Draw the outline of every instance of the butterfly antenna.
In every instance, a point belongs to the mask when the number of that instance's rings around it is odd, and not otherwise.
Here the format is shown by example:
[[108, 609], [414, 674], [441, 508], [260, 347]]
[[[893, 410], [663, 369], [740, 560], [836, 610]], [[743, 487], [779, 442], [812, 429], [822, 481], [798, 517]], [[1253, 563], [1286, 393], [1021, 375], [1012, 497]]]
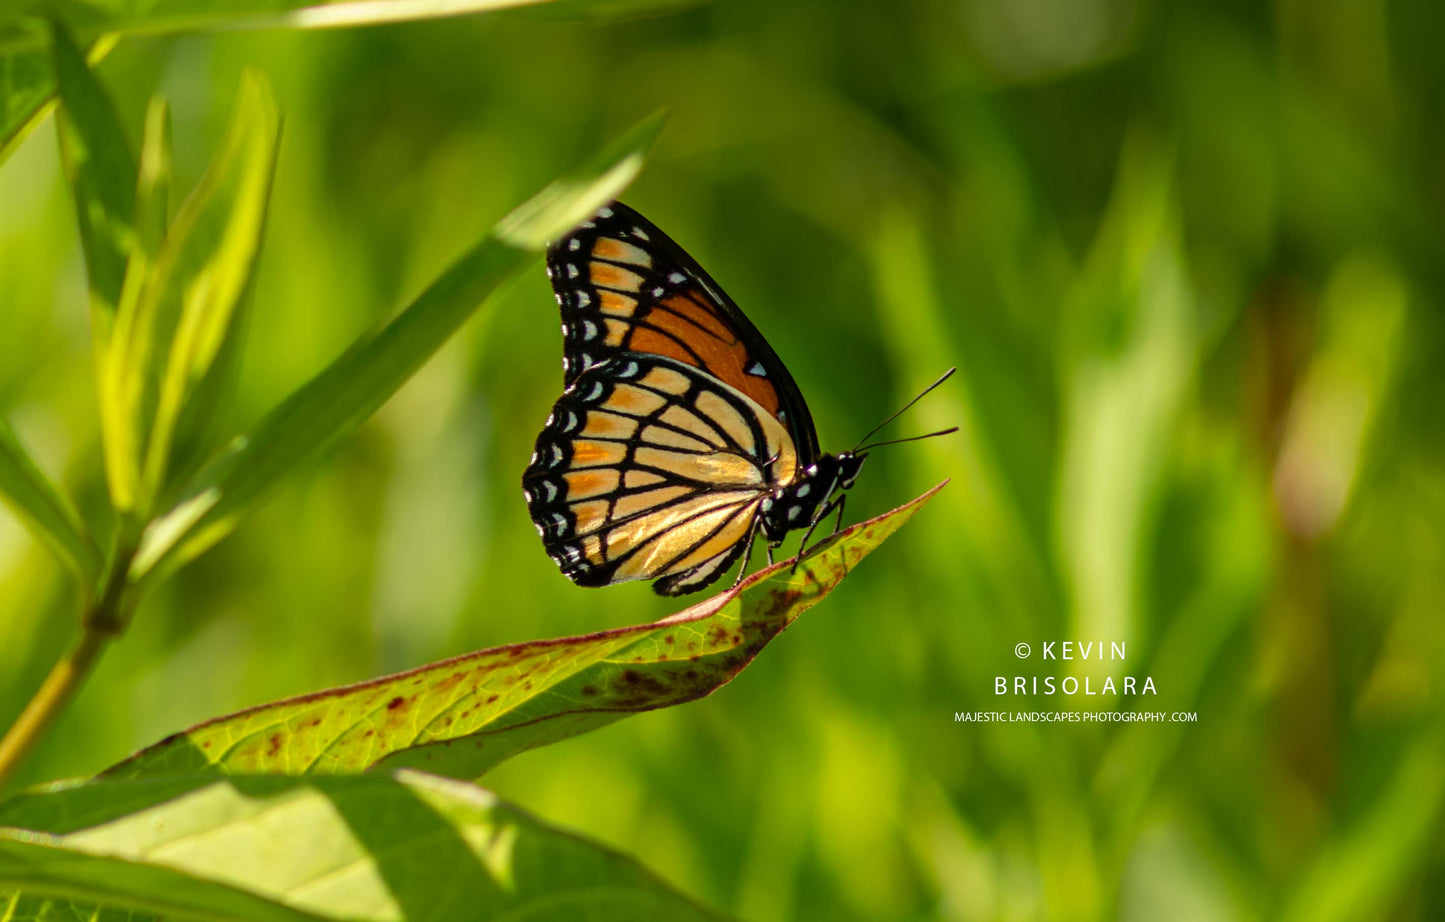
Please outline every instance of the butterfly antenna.
[[947, 429], [937, 431], [926, 434], [873, 443], [856, 448], [854, 452], [867, 451], [881, 446], [921, 440], [949, 434], [959, 431], [959, 426], [954, 426]]
[[[890, 423], [911, 407], [927, 394], [942, 384], [956, 372], [956, 366], [950, 368], [931, 384], [913, 398], [901, 408], [871, 430], [860, 439], [857, 447], [852, 450], [855, 452], [862, 450], [863, 443], [873, 435]], [[940, 432], [933, 435], [940, 435], [946, 433]], [[890, 443], [876, 443], [881, 445]], [[921, 436], [917, 438], [923, 438], [928, 436]]]

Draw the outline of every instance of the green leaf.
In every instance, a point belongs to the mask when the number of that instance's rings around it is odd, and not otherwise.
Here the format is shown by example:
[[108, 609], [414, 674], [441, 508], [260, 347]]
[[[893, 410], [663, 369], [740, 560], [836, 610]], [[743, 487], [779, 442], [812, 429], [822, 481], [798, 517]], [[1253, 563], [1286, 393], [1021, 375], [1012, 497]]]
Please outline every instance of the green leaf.
[[134, 244], [134, 225], [136, 165], [112, 101], [87, 64], [87, 59], [58, 21], [51, 26], [55, 74], [62, 106], [57, 124], [62, 157], [75, 202], [80, 235], [87, 266], [93, 322], [98, 342], [105, 343], [121, 295], [128, 255]]
[[179, 502], [147, 529], [131, 572], [133, 580], [146, 576], [162, 561], [175, 566], [198, 555], [230, 532], [240, 519], [293, 472], [364, 422], [426, 362], [493, 292], [543, 252], [547, 240], [555, 238], [620, 193], [637, 174], [661, 124], [660, 117], [649, 118], [577, 175], [560, 180], [514, 211], [384, 328], [362, 339], [199, 471], [182, 492]]
[[101, 404], [112, 499], [117, 509], [145, 517], [164, 483], [174, 440], [195, 434], [180, 427], [184, 418], [193, 427], [212, 407], [194, 405], [194, 397], [213, 400], [218, 389], [203, 387], [227, 346], [259, 252], [281, 123], [265, 81], [249, 71], [244, 78], [228, 132], [211, 164], [168, 230], [164, 230], [169, 176], [168, 118], [164, 104], [153, 103], [149, 116], [138, 194], [139, 241], [130, 254], [125, 289], [102, 371]]
[[157, 744], [107, 771], [104, 777], [132, 779], [213, 772], [306, 775], [351, 774], [379, 767], [412, 766], [455, 777], [476, 777], [515, 754], [605, 726], [628, 715], [687, 702], [708, 695], [732, 679], [786, 626], [835, 588], [854, 565], [902, 525], [941, 488], [942, 484], [904, 506], [841, 532], [802, 561], [794, 574], [791, 560], [756, 573], [742, 584], [662, 621], [571, 638], [535, 642], [490, 649], [390, 677], [266, 705], [207, 722]]
[[457, 919], [600, 920], [694, 920], [718, 918], [676, 892], [628, 857], [546, 825], [473, 785], [409, 770], [356, 777], [297, 780], [283, 777], [192, 778], [158, 782], [94, 782], [22, 795], [0, 806], [0, 833], [0, 888], [85, 899], [103, 906], [243, 922], [278, 919], [419, 920]]
[[70, 569], [86, 584], [99, 572], [100, 558], [77, 514], [68, 500], [49, 480], [25, 451], [6, 420], [0, 418], [0, 497], [32, 532]]
[[280, 119], [269, 90], [258, 74], [246, 73], [230, 128], [217, 156], [168, 233], [152, 284], [164, 290], [158, 297], [179, 299], [178, 323], [174, 330], [143, 470], [142, 495], [147, 502], [162, 487], [174, 438], [194, 435], [179, 427], [183, 411], [190, 422], [207, 416], [213, 408], [205, 398], [214, 399], [217, 388], [201, 388], [217, 367], [216, 363], [237, 327], [238, 309], [248, 289], [260, 248], [280, 134]]

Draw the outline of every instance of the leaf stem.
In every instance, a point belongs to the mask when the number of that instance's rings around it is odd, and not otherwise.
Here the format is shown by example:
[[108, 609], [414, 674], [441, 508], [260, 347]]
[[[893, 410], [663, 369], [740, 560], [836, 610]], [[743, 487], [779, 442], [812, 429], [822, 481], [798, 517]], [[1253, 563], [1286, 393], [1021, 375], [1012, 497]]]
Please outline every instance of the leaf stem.
[[122, 632], [130, 604], [127, 576], [134, 553], [134, 542], [125, 542], [123, 551], [114, 555], [101, 592], [86, 602], [82, 619], [82, 634], [73, 647], [57, 662], [44, 682], [0, 742], [0, 792], [3, 790], [82, 686], [108, 643]]

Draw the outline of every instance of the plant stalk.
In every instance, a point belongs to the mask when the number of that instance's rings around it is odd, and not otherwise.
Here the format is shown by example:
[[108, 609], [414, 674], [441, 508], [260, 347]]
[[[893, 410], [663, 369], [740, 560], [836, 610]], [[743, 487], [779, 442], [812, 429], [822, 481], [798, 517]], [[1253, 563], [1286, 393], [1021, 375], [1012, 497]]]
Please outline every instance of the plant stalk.
[[121, 633], [124, 627], [127, 602], [127, 575], [134, 550], [127, 550], [114, 556], [101, 593], [85, 606], [82, 622], [82, 633], [78, 641], [57, 663], [19, 717], [0, 741], [0, 792], [4, 789], [83, 685], [109, 642]]

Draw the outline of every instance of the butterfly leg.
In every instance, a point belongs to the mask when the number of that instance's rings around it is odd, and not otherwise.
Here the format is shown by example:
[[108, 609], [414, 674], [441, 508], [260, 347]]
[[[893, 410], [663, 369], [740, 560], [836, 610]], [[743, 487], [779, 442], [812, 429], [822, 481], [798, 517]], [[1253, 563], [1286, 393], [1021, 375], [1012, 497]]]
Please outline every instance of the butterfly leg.
[[[747, 571], [755, 538], [759, 528], [755, 525], [749, 532], [742, 555], [742, 562], [735, 580], [731, 588], [736, 588], [742, 581]], [[771, 564], [771, 553], [769, 553], [770, 562]]]
[[[847, 494], [840, 492], [837, 496], [824, 505], [814, 517], [799, 546], [799, 551], [793, 562], [792, 572], [796, 572], [802, 558], [818, 546], [809, 547], [808, 542], [818, 524], [837, 508], [837, 517], [832, 534], [837, 534], [841, 526], [843, 508], [846, 502]], [[829, 539], [825, 538], [819, 540], [818, 545]]]

